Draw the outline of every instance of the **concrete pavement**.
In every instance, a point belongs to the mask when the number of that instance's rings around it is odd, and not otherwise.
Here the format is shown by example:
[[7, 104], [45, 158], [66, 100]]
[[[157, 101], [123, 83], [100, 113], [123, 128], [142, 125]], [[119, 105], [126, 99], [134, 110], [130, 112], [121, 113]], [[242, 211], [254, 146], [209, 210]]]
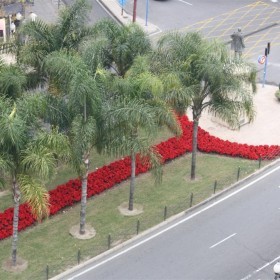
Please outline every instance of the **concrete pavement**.
[[[38, 18], [50, 23], [55, 21], [58, 15], [60, 9], [64, 7], [66, 2], [62, 0], [35, 0], [34, 6], [28, 6], [26, 9], [27, 16], [31, 11], [37, 14]], [[132, 15], [129, 14], [128, 15], [124, 9], [122, 13], [122, 8], [117, 0], [97, 0], [98, 3], [115, 19], [122, 24], [128, 24], [132, 22]], [[138, 17], [137, 16], [136, 21], [148, 34], [155, 34], [161, 32], [160, 28], [142, 18]]]
[[[241, 126], [239, 130], [232, 130], [214, 118], [206, 112], [203, 112], [200, 122], [200, 126], [211, 134], [225, 140], [255, 145], [280, 145], [280, 125], [278, 122], [280, 119], [280, 102], [275, 98], [275, 93], [278, 87], [270, 85], [265, 85], [263, 88], [261, 84], [258, 84], [257, 92], [254, 98], [254, 102], [256, 114], [255, 119], [251, 124], [247, 123]], [[191, 115], [189, 112], [188, 114], [191, 120]]]
[[27, 18], [30, 12], [34, 12], [38, 17], [37, 18], [42, 20], [48, 23], [50, 23], [54, 22], [57, 18], [60, 7], [61, 9], [64, 5], [64, 2], [61, 0], [35, 0], [33, 6], [31, 5], [27, 5], [26, 7], [26, 11], [25, 11]]
[[[120, 1], [114, 0], [97, 0], [116, 20], [122, 24], [128, 24], [132, 22], [132, 15], [127, 13], [124, 9], [122, 13], [122, 11], [121, 0]], [[142, 27], [149, 35], [153, 35], [161, 32], [160, 28], [144, 19], [139, 17], [136, 17], [136, 23]]]

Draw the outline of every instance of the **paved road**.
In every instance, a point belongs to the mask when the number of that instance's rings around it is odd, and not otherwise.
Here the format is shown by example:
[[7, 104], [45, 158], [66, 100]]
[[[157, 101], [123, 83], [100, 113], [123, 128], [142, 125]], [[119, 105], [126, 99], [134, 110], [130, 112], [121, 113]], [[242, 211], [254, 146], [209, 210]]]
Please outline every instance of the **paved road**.
[[[73, 4], [74, 0], [35, 0], [35, 5], [33, 6], [27, 6], [26, 11], [27, 15], [31, 11], [35, 12], [38, 16], [38, 18], [43, 20], [46, 22], [50, 23], [55, 22], [58, 16], [59, 10], [60, 8], [64, 7], [65, 3], [67, 5]], [[111, 18], [111, 17], [99, 4], [96, 0], [88, 0], [90, 7], [88, 14], [89, 23], [92, 24], [103, 18]]]
[[[245, 35], [250, 35], [245, 38], [246, 49], [244, 54], [248, 59], [256, 64], [259, 72], [258, 77], [260, 82], [263, 78], [263, 65], [257, 65], [258, 56], [263, 54], [268, 41], [271, 42], [271, 53], [269, 56], [266, 82], [277, 86], [280, 82], [279, 74], [280, 68], [280, 9], [280, 2], [274, 3], [268, 0], [261, 1], [251, 0], [241, 0], [237, 1], [225, 0], [195, 0], [147, 0], [149, 5], [148, 25], [152, 23], [157, 26], [163, 31], [174, 30], [179, 30], [183, 32], [194, 31], [200, 31], [206, 38], [219, 38], [224, 41], [228, 41], [232, 33], [240, 26]], [[27, 8], [27, 10], [33, 10], [41, 18], [50, 22], [54, 21], [58, 12], [57, 3], [62, 0], [35, 0], [35, 6]], [[110, 17], [104, 9], [99, 4], [98, 0], [88, 0], [92, 7], [89, 12], [89, 22], [94, 23], [101, 19]], [[138, 0], [137, 15], [144, 19], [146, 16], [146, 1], [142, 1]], [[125, 9], [130, 15], [132, 13], [133, 0], [123, 0], [126, 2]], [[67, 4], [71, 4], [74, 0], [63, 0]], [[118, 0], [110, 0], [116, 2]], [[156, 40], [156, 36], [152, 37]], [[120, 14], [122, 9], [119, 9]], [[161, 34], [156, 35], [161, 37]]]
[[87, 266], [83, 269], [62, 279], [73, 279], [84, 280], [89, 279], [132, 280], [180, 279], [189, 280], [211, 279], [218, 280], [257, 279], [261, 280], [273, 279], [273, 265], [277, 259], [280, 259], [280, 226], [279, 222], [280, 212], [280, 200], [276, 198], [280, 196], [280, 162], [278, 164], [248, 181], [232, 192], [194, 212], [184, 216], [168, 225], [162, 227], [136, 242], [132, 243], [132, 247], [126, 247], [92, 263], [91, 266]]
[[[215, 0], [211, 1], [205, 0], [196, 1], [190, 0], [168, 0], [164, 1], [148, 0], [149, 6], [148, 23], [150, 22], [158, 26], [163, 32], [173, 30], [178, 30], [183, 32], [194, 31], [199, 31], [207, 38], [218, 38], [226, 42], [230, 40], [230, 36], [238, 27], [242, 27], [243, 32], [246, 36], [245, 41], [246, 48], [244, 54], [249, 60], [257, 64], [259, 72], [258, 78], [261, 82], [263, 78], [263, 65], [258, 65], [257, 60], [259, 55], [263, 55], [268, 42], [271, 42], [271, 53], [269, 57], [266, 79], [267, 83], [278, 85], [280, 81], [279, 73], [280, 69], [280, 2], [274, 3], [268, 0], [261, 1], [243, 0], [236, 1], [226, 0]], [[138, 1], [138, 9], [137, 7], [138, 16], [146, 18], [146, 1]], [[131, 14], [132, 12], [133, 0], [127, 0], [126, 10]], [[156, 35], [161, 37], [161, 34]]]
[[[95, 0], [88, 0], [89, 3], [91, 7], [88, 13], [88, 17], [90, 25], [91, 24], [93, 24], [98, 21], [104, 18], [111, 18], [111, 16], [104, 10], [102, 6], [100, 6], [99, 2]], [[74, 2], [74, 0], [62, 0], [68, 5]]]

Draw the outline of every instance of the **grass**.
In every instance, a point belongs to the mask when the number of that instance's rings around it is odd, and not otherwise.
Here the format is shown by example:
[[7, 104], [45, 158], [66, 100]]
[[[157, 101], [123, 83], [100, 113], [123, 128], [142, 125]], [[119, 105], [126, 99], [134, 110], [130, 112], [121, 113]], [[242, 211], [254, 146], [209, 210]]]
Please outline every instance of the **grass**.
[[[119, 243], [130, 238], [136, 234], [136, 226], [138, 218], [140, 222], [140, 232], [162, 221], [164, 214], [164, 207], [167, 206], [167, 216], [180, 212], [189, 207], [190, 196], [192, 192], [195, 204], [212, 195], [214, 182], [217, 179], [217, 192], [237, 181], [237, 171], [240, 166], [240, 178], [244, 177], [258, 169], [258, 162], [235, 158], [204, 154], [198, 154], [197, 161], [197, 178], [194, 182], [189, 180], [190, 168], [190, 153], [165, 165], [162, 185], [158, 186], [153, 185], [154, 180], [149, 173], [139, 176], [136, 181], [135, 202], [144, 205], [144, 212], [138, 216], [126, 217], [120, 215], [117, 208], [121, 203], [128, 200], [129, 181], [125, 182], [89, 200], [87, 206], [87, 222], [93, 226], [98, 234], [91, 240], [76, 240], [69, 235], [69, 230], [71, 226], [79, 223], [79, 204], [68, 208], [61, 213], [50, 218], [38, 225], [21, 232], [19, 237], [18, 252], [19, 256], [28, 260], [29, 265], [27, 270], [19, 274], [9, 273], [0, 268], [0, 279], [46, 279], [46, 265], [49, 265], [49, 278], [77, 263], [77, 255], [80, 248], [82, 261], [105, 251], [108, 247], [108, 235], [111, 234], [112, 245]], [[0, 263], [8, 258], [11, 252], [11, 237], [0, 242]]]
[[[65, 164], [58, 166], [55, 176], [48, 182], [46, 184], [47, 189], [49, 190], [53, 189], [57, 186], [64, 183], [73, 178], [77, 178], [77, 175], [71, 166]], [[116, 160], [114, 156], [98, 154], [94, 149], [91, 154], [90, 161], [90, 170], [93, 171], [97, 168], [101, 167], [110, 163]], [[0, 196], [0, 212], [1, 212], [8, 208], [13, 206], [13, 198], [10, 192], [5, 195]], [[167, 139], [173, 136], [167, 129], [161, 129], [158, 135], [154, 140], [154, 144], [158, 143]], [[11, 181], [10, 183], [8, 179], [5, 187], [6, 191], [10, 189]]]

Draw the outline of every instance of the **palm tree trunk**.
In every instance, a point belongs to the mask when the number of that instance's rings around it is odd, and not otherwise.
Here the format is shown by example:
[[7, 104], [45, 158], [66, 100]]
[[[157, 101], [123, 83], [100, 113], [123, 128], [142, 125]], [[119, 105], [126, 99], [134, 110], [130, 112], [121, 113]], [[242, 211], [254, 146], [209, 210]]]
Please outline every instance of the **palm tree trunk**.
[[15, 177], [13, 180], [13, 187], [14, 205], [13, 224], [13, 228], [12, 247], [12, 265], [15, 266], [17, 262], [17, 250], [18, 232], [19, 214], [20, 197], [20, 192], [19, 187], [17, 183]]
[[84, 234], [85, 234], [86, 214], [86, 210], [87, 194], [87, 184], [88, 176], [89, 164], [89, 160], [88, 156], [86, 156], [84, 161], [85, 167], [85, 172], [82, 177], [82, 188], [81, 201], [80, 220], [80, 231], [79, 231], [81, 235]]
[[191, 180], [195, 180], [196, 172], [196, 164], [197, 146], [197, 141], [198, 129], [199, 119], [200, 118], [196, 117], [194, 118], [193, 119], [193, 125], [192, 142], [192, 151], [191, 168]]
[[133, 209], [134, 195], [135, 183], [135, 179], [136, 161], [135, 153], [133, 150], [131, 153], [131, 175], [130, 186], [129, 201], [129, 205], [128, 210], [132, 211]]

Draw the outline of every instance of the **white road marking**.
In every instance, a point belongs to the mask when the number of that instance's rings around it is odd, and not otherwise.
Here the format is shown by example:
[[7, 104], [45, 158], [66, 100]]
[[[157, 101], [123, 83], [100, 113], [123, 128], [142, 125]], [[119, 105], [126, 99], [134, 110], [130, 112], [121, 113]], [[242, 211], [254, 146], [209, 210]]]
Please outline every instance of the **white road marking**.
[[[271, 261], [267, 263], [258, 269], [253, 272], [253, 274], [255, 274], [259, 272], [268, 266], [272, 264], [278, 260], [280, 259], [280, 256], [277, 257]], [[250, 274], [248, 274], [247, 276], [241, 279], [241, 280], [245, 280], [250, 278], [254, 275]]]
[[280, 63], [269, 63], [268, 61], [268, 66], [280, 67]]
[[218, 242], [210, 247], [209, 248], [211, 249], [217, 246], [227, 240], [236, 235], [238, 233], [235, 233], [231, 235]]
[[190, 3], [183, 0], [178, 0], [178, 1], [188, 5], [192, 5], [190, 6], [194, 5]]
[[108, 262], [134, 249], [147, 242], [168, 231], [189, 220], [208, 210], [226, 200], [244, 190], [248, 188], [258, 182], [280, 169], [280, 166], [279, 166], [259, 177], [246, 185], [235, 191], [217, 201], [216, 201], [202, 209], [183, 219], [160, 231], [133, 245], [114, 255], [82, 271], [74, 276], [70, 278], [68, 278], [68, 280], [72, 280]]
[[246, 280], [252, 277], [252, 275], [250, 274], [245, 277], [240, 280]]

